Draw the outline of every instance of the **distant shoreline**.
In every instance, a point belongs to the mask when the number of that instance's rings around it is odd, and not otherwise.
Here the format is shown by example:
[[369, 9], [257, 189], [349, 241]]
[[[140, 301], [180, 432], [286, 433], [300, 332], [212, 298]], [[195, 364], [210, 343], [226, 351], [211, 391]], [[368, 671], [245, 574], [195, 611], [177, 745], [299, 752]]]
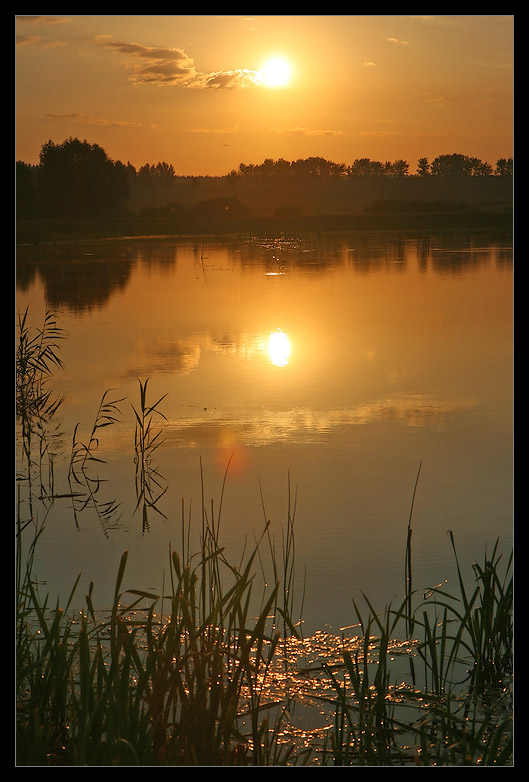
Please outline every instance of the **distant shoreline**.
[[461, 233], [485, 232], [507, 239], [512, 239], [513, 229], [513, 215], [509, 212], [493, 213], [469, 212], [463, 213], [444, 213], [345, 215], [308, 215], [261, 217], [256, 216], [236, 218], [140, 217], [135, 216], [111, 219], [18, 220], [16, 226], [16, 244], [36, 246], [49, 243], [123, 238], [158, 237], [168, 238], [249, 236], [254, 235], [303, 235], [321, 233], [374, 232], [389, 231], [422, 234], [426, 232]]

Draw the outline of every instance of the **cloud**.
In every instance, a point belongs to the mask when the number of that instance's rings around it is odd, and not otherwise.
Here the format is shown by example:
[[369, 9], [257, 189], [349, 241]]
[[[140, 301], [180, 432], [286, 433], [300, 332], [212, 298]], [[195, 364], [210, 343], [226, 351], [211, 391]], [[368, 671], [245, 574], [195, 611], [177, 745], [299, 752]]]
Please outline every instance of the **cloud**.
[[64, 42], [60, 41], [51, 41], [45, 40], [42, 36], [38, 35], [20, 35], [20, 34], [16, 36], [16, 46], [41, 46], [50, 48], [64, 46]]
[[343, 131], [334, 130], [330, 129], [313, 129], [301, 127], [296, 127], [283, 130], [276, 129], [276, 132], [281, 133], [293, 135], [314, 136], [338, 136], [343, 135]]
[[122, 55], [129, 60], [131, 69], [131, 81], [136, 84], [150, 84], [160, 86], [179, 86], [196, 89], [230, 89], [257, 84], [258, 75], [256, 71], [245, 69], [239, 69], [201, 73], [196, 71], [193, 59], [181, 48], [152, 47], [141, 44], [113, 41], [109, 36], [101, 35], [96, 39], [104, 48]]
[[357, 135], [362, 137], [369, 138], [383, 138], [396, 135], [394, 131], [386, 130], [368, 130], [366, 131], [360, 131]]
[[38, 35], [16, 35], [16, 46], [23, 45], [30, 46], [34, 45], [38, 45], [42, 43], [42, 37]]
[[447, 96], [442, 95], [438, 95], [440, 96], [426, 96], [425, 98], [426, 102], [435, 104], [440, 105], [445, 105], [448, 100]]
[[234, 127], [212, 128], [196, 128], [189, 131], [190, 133], [201, 134], [215, 135], [228, 134], [234, 134], [239, 132], [238, 126], [232, 126]]
[[63, 24], [72, 21], [66, 17], [41, 16], [41, 15], [16, 15], [16, 21], [20, 23], [32, 24], [36, 23], [55, 24]]
[[[18, 15], [16, 19], [17, 24], [30, 25], [41, 23], [54, 25], [59, 24], [64, 24], [70, 22], [70, 19], [66, 17], [58, 17], [30, 15]], [[63, 44], [60, 42], [49, 42], [44, 40], [41, 35], [16, 34], [16, 46], [26, 46], [35, 45], [56, 46]]]
[[410, 44], [409, 43], [408, 41], [402, 41], [396, 38], [392, 37], [391, 37], [387, 39], [389, 41], [388, 42], [392, 43], [406, 46]]
[[108, 36], [102, 35], [96, 39], [104, 48], [122, 55], [129, 59], [132, 63], [131, 82], [138, 84], [144, 84], [148, 83], [160, 85], [175, 84], [186, 84], [195, 78], [195, 71], [193, 61], [181, 48], [150, 47], [139, 44], [114, 41]]
[[[73, 113], [64, 114], [48, 113], [44, 116], [54, 119], [71, 121], [71, 120], [85, 124], [114, 127], [139, 127], [143, 126], [143, 123], [119, 121], [92, 117], [86, 114], [73, 112]], [[151, 125], [150, 127], [155, 127]]]
[[211, 88], [216, 89], [230, 89], [240, 87], [245, 87], [257, 84], [257, 72], [249, 69], [234, 69], [236, 70], [222, 71], [206, 74], [197, 74], [191, 83], [188, 84], [189, 87], [205, 89]]

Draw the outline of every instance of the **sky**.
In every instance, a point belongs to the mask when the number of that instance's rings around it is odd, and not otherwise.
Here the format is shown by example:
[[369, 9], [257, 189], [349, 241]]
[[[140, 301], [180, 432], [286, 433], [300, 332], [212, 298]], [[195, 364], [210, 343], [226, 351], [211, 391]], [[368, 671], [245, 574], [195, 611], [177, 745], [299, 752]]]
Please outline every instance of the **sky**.
[[71, 137], [102, 146], [110, 158], [139, 167], [163, 161], [172, 165], [179, 176], [222, 176], [244, 164], [261, 164], [266, 158], [293, 160], [316, 156], [347, 165], [362, 157], [383, 162], [406, 159], [413, 174], [419, 159], [460, 152], [492, 164], [513, 154], [513, 15], [434, 16], [394, 15], [99, 15], [15, 16], [16, 40], [16, 159], [36, 165], [42, 145], [50, 140], [58, 144]]

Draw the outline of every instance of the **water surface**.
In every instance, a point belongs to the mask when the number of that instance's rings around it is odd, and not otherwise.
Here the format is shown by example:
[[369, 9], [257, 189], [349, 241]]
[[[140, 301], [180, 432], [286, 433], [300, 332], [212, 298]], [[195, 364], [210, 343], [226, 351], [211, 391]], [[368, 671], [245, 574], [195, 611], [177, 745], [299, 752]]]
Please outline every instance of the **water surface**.
[[[364, 592], [379, 606], [403, 596], [406, 534], [414, 483], [421, 464], [413, 515], [414, 586], [420, 591], [447, 579], [454, 584], [454, 563], [447, 532], [452, 529], [463, 565], [470, 567], [499, 536], [502, 550], [511, 550], [512, 535], [512, 248], [489, 240], [441, 238], [422, 240], [359, 235], [335, 237], [212, 241], [144, 239], [47, 250], [45, 259], [20, 260], [17, 269], [17, 308], [30, 308], [30, 321], [39, 326], [46, 307], [54, 312], [67, 337], [60, 345], [64, 368], [53, 377], [54, 392], [66, 395], [56, 419], [55, 491], [63, 489], [74, 429], [87, 440], [103, 392], [120, 400], [120, 422], [100, 432], [100, 499], [115, 502], [119, 510], [105, 519], [89, 506], [75, 515], [70, 501], [55, 501], [46, 518], [46, 531], [39, 545], [37, 568], [51, 593], [65, 595], [81, 571], [80, 598], [94, 580], [96, 602], [109, 603], [122, 550], [129, 550], [127, 587], [161, 589], [169, 548], [178, 546], [182, 510], [199, 525], [202, 496], [217, 514], [222, 496], [221, 536], [228, 550], [237, 556], [262, 530], [265, 517], [279, 544], [290, 507], [295, 512], [296, 568], [300, 583], [306, 580], [303, 612], [307, 628], [340, 627], [354, 622], [352, 601]], [[148, 400], [161, 400], [163, 440], [154, 457], [163, 497], [145, 516], [136, 509], [133, 407], [139, 406], [139, 382], [148, 379]]]

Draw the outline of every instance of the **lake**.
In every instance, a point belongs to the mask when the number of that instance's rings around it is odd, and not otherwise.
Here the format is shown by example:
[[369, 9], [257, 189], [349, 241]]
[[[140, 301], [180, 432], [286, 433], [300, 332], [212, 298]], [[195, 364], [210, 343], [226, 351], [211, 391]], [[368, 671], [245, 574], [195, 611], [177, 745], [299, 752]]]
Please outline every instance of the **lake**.
[[[353, 600], [361, 602], [363, 592], [379, 607], [403, 598], [406, 539], [412, 501], [412, 553], [414, 586], [420, 593], [444, 581], [456, 586], [455, 563], [447, 531], [453, 531], [460, 561], [467, 572], [499, 538], [501, 551], [509, 553], [513, 544], [512, 461], [513, 257], [510, 243], [445, 235], [422, 238], [360, 233], [314, 237], [226, 239], [121, 239], [86, 245], [49, 247], [17, 263], [17, 311], [29, 310], [29, 323], [40, 328], [45, 310], [53, 312], [66, 337], [60, 344], [63, 367], [53, 374], [53, 393], [65, 398], [53, 421], [53, 480], [56, 499], [32, 510], [46, 525], [37, 549], [35, 569], [45, 591], [64, 600], [80, 572], [79, 605], [93, 580], [95, 603], [110, 606], [121, 552], [129, 550], [125, 587], [160, 590], [168, 569], [168, 551], [179, 546], [182, 516], [200, 531], [202, 497], [209, 513], [220, 514], [221, 542], [235, 559], [260, 536], [266, 519], [279, 548], [289, 513], [294, 517], [297, 581], [306, 631], [347, 626], [355, 621]], [[117, 422], [98, 431], [97, 458], [89, 470], [99, 489], [95, 502], [83, 503], [64, 497], [73, 437], [87, 444], [103, 393], [108, 401], [119, 400]], [[152, 419], [161, 436], [151, 464], [155, 503], [138, 505], [134, 441], [141, 382], [147, 381], [147, 401], [163, 414]]]

